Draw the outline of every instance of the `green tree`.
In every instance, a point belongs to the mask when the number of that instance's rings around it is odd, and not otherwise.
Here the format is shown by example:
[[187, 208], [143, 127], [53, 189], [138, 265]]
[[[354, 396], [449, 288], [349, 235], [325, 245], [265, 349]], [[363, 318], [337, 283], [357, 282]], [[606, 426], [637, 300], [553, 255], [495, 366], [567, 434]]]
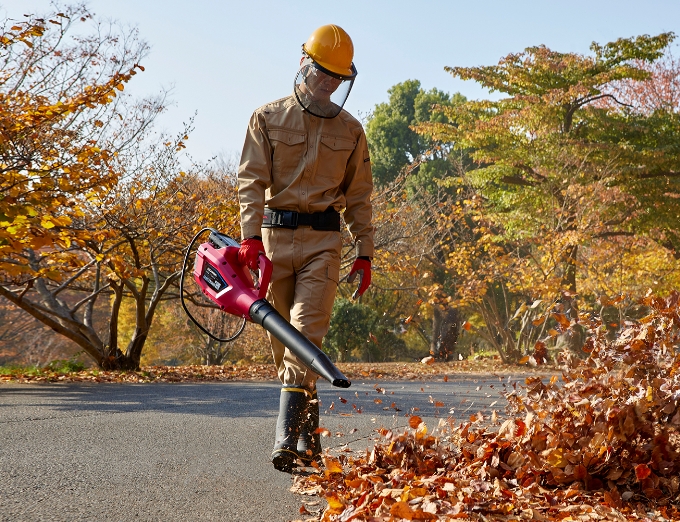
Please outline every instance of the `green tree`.
[[336, 299], [331, 317], [331, 325], [328, 333], [324, 339], [324, 346], [327, 352], [340, 362], [346, 362], [352, 360], [359, 360], [369, 362], [397, 360], [406, 354], [406, 344], [395, 331], [395, 325], [385, 320], [372, 308], [360, 303], [354, 303], [344, 298]]
[[423, 122], [446, 122], [447, 118], [437, 108], [441, 106], [450, 107], [464, 102], [465, 98], [458, 93], [450, 95], [437, 89], [425, 91], [418, 80], [407, 80], [388, 89], [389, 101], [376, 106], [366, 126], [366, 134], [371, 156], [371, 162], [374, 181], [379, 188], [394, 182], [407, 167], [414, 166], [410, 176], [416, 178], [408, 181], [408, 185], [413, 190], [420, 188], [430, 188], [434, 186], [433, 180], [449, 176], [452, 168], [447, 161], [448, 145], [433, 139], [428, 135], [416, 133], [412, 127]]
[[[381, 193], [376, 199], [377, 206], [386, 205], [376, 212], [382, 252], [379, 256], [384, 273], [399, 273], [398, 278], [411, 277], [420, 281], [414, 285], [427, 287], [424, 299], [432, 309], [426, 314], [431, 320], [431, 326], [420, 331], [429, 336], [430, 352], [445, 359], [454, 349], [460, 322], [458, 310], [449, 306], [450, 297], [455, 291], [455, 281], [448, 272], [446, 256], [450, 234], [437, 224], [437, 217], [457, 194], [457, 182], [470, 159], [459, 151], [452, 152], [452, 143], [436, 139], [424, 132], [419, 133], [414, 130], [421, 123], [447, 123], [449, 118], [443, 113], [443, 108], [452, 108], [466, 101], [461, 94], [450, 95], [437, 89], [425, 91], [417, 80], [409, 80], [389, 88], [389, 102], [377, 105], [366, 126], [375, 182]], [[397, 285], [393, 282], [385, 282], [391, 289]], [[414, 224], [412, 216], [418, 216], [418, 221]]]

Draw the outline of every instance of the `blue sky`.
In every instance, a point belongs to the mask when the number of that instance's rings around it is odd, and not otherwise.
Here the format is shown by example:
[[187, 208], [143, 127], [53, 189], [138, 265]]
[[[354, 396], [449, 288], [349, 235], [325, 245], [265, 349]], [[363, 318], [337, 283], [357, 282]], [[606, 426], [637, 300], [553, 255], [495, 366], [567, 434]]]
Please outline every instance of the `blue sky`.
[[[300, 46], [317, 26], [329, 23], [339, 24], [351, 35], [355, 46], [355, 62], [359, 75], [345, 107], [356, 116], [369, 113], [376, 104], [387, 101], [389, 87], [408, 79], [419, 79], [425, 89], [437, 88], [447, 92], [459, 92], [473, 99], [488, 96], [473, 83], [455, 80], [443, 70], [445, 66], [493, 65], [504, 55], [541, 43], [557, 51], [587, 53], [591, 41], [605, 43], [618, 38], [672, 31], [680, 34], [680, 0], [573, 0], [569, 1], [491, 0], [464, 1], [454, 0], [345, 0], [333, 2], [255, 0], [191, 1], [163, 0], [90, 0], [87, 4], [96, 15], [138, 28], [142, 38], [151, 45], [151, 54], [143, 61], [146, 71], [136, 76], [127, 91], [140, 96], [157, 93], [163, 88], [171, 88], [171, 106], [158, 122], [158, 128], [174, 134], [196, 112], [195, 129], [188, 142], [188, 151], [195, 160], [204, 161], [217, 154], [239, 156], [249, 117], [256, 107], [291, 93], [300, 55]], [[50, 11], [49, 0], [0, 0], [0, 15], [21, 20], [23, 13]]]

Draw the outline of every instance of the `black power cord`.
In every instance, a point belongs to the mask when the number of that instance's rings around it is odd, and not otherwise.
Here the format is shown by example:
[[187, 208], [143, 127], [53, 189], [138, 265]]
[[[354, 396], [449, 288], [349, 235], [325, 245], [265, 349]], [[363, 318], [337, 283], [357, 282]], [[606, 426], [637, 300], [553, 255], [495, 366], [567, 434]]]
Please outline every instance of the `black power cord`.
[[224, 236], [220, 232], [212, 228], [208, 227], [200, 230], [194, 237], [190, 243], [186, 251], [183, 262], [179, 285], [180, 289], [180, 302], [186, 314], [199, 329], [218, 342], [230, 342], [237, 338], [243, 331], [247, 320], [244, 317], [237, 332], [233, 335], [227, 338], [220, 338], [209, 331], [194, 318], [187, 308], [184, 298], [184, 279], [191, 250], [198, 239], [205, 232], [209, 231], [218, 235], [219, 236]]

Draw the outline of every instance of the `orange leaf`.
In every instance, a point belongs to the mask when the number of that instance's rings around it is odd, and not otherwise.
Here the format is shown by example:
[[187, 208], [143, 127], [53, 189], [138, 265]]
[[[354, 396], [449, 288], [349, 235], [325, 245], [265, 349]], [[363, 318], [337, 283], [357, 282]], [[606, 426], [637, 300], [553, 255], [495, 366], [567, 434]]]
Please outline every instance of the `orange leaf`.
[[564, 451], [562, 448], [558, 448], [552, 451], [551, 451], [546, 460], [551, 466], [559, 468], [563, 468], [568, 465], [568, 461], [566, 459], [564, 455]]
[[574, 477], [577, 480], [581, 480], [585, 479], [588, 475], [587, 469], [581, 464], [580, 464], [576, 466], [575, 467], [573, 471]]
[[647, 478], [651, 475], [651, 470], [647, 465], [643, 464], [640, 464], [635, 467], [636, 478], [640, 481], [641, 481]]
[[329, 456], [323, 456], [323, 461], [327, 472], [332, 473], [342, 473], [343, 469], [341, 464], [338, 460], [333, 457]]
[[422, 422], [422, 418], [418, 416], [415, 415], [410, 417], [409, 422], [410, 427], [414, 429], [418, 428], [418, 427]]
[[532, 325], [535, 326], [539, 326], [544, 323], [545, 319], [545, 316], [542, 316], [532, 321]]
[[433, 364], [435, 361], [434, 357], [430, 356], [426, 357], [421, 360], [421, 363], [429, 365]]
[[329, 508], [333, 510], [338, 510], [343, 509], [345, 505], [339, 496], [335, 492], [325, 496], [325, 498], [328, 503]]
[[365, 480], [360, 478], [356, 478], [354, 479], [345, 479], [345, 484], [350, 487], [356, 489], [360, 488], [365, 482]]
[[399, 501], [392, 505], [390, 510], [390, 514], [406, 520], [413, 520], [414, 512], [410, 507], [407, 502]]
[[464, 330], [469, 331], [470, 331], [471, 327], [471, 324], [467, 321], [465, 321], [462, 326]]
[[567, 317], [567, 316], [561, 313], [553, 313], [552, 316], [558, 323], [562, 329], [568, 329], [571, 325], [570, 321]]

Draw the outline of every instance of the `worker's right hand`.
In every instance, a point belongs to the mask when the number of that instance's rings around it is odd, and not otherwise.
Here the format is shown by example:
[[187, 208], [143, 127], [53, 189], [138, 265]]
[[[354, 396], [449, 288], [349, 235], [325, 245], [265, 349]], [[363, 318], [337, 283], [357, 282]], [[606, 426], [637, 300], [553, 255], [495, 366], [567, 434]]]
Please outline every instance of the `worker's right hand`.
[[240, 263], [245, 265], [252, 270], [258, 270], [258, 259], [260, 254], [265, 254], [264, 246], [260, 238], [254, 237], [243, 239], [238, 254], [238, 259]]

